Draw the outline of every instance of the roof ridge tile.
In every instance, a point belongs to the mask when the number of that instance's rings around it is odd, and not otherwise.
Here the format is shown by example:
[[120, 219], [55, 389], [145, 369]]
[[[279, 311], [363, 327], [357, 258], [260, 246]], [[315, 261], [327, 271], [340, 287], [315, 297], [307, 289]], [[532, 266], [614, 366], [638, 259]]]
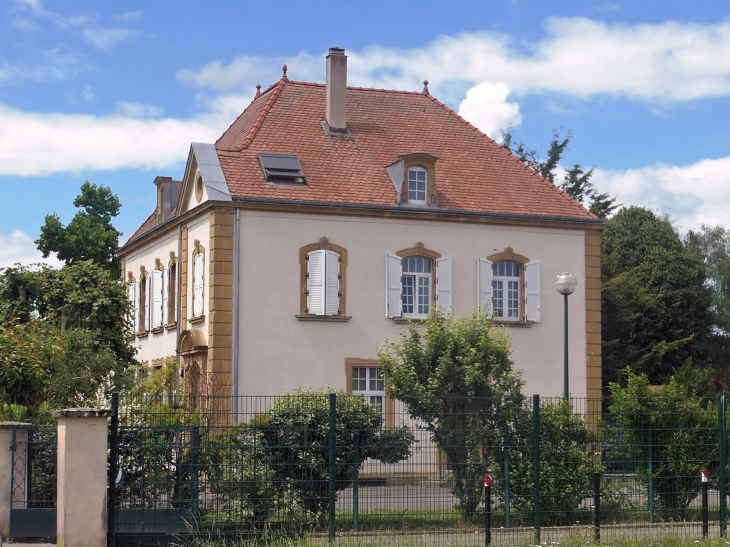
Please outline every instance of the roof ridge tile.
[[[254, 139], [263, 122], [283, 88], [289, 82], [284, 75], [279, 81], [268, 88], [261, 95], [259, 99], [272, 90], [271, 93], [256, 120], [251, 127], [241, 145], [229, 148], [223, 148], [220, 150], [233, 151], [241, 151], [248, 147]], [[226, 132], [215, 143], [217, 144]], [[250, 104], [246, 111], [251, 106]]]

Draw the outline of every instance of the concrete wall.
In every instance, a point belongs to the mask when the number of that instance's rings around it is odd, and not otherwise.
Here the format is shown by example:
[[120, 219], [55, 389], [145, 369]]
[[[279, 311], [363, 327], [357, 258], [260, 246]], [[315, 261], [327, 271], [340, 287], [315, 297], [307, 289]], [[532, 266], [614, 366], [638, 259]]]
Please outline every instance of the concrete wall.
[[[345, 389], [345, 358], [377, 358], [376, 345], [395, 339], [404, 327], [385, 317], [385, 255], [422, 243], [428, 249], [453, 258], [453, 310], [455, 315], [473, 312], [477, 305], [477, 260], [512, 247], [515, 252], [541, 264], [541, 322], [527, 327], [511, 327], [515, 366], [524, 370], [525, 392], [551, 396], [561, 395], [563, 385], [563, 301], [553, 285], [558, 273], [568, 270], [578, 279], [578, 287], [570, 299], [570, 383], [573, 396], [586, 396], [585, 234], [583, 230], [499, 226], [378, 218], [365, 218], [259, 212], [242, 210], [240, 228], [240, 259], [239, 394], [278, 394], [301, 387], [319, 388], [329, 385]], [[299, 248], [318, 241], [322, 236], [348, 250], [347, 283], [347, 314], [353, 319], [340, 323], [299, 321], [300, 291]]]

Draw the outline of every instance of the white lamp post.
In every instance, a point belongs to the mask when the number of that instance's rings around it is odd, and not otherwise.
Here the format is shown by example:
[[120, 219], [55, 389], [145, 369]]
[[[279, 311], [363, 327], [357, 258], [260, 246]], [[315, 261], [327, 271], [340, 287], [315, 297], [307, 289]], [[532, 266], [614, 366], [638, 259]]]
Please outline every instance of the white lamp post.
[[564, 388], [563, 397], [567, 400], [569, 396], [569, 379], [568, 348], [568, 296], [573, 293], [577, 285], [577, 281], [574, 276], [567, 272], [563, 272], [557, 276], [555, 286], [558, 292], [564, 296]]

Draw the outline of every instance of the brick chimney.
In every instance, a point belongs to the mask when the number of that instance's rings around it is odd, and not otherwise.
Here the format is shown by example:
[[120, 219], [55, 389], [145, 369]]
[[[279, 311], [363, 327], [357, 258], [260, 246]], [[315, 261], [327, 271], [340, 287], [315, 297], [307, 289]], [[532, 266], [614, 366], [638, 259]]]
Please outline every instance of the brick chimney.
[[329, 53], [326, 58], [326, 107], [325, 118], [329, 131], [343, 133], [347, 131], [346, 114], [347, 70], [347, 57], [344, 49], [334, 47], [329, 49]]

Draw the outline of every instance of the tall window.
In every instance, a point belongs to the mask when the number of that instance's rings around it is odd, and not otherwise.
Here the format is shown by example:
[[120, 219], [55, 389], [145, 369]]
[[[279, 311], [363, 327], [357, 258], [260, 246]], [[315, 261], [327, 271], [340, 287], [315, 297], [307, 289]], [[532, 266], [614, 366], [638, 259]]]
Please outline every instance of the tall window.
[[427, 170], [421, 167], [411, 167], [408, 171], [408, 203], [420, 203], [425, 204], [427, 201]]
[[151, 289], [152, 293], [152, 315], [151, 328], [156, 329], [163, 326], [163, 271], [159, 269], [155, 269], [152, 273], [152, 285]]
[[401, 280], [402, 286], [401, 296], [402, 300], [402, 311], [403, 315], [415, 316], [426, 316], [430, 314], [431, 306], [432, 270], [432, 261], [428, 258], [417, 256], [410, 256], [402, 259], [402, 276]]
[[129, 272], [129, 280], [127, 288], [128, 292], [128, 296], [130, 303], [130, 310], [127, 318], [129, 325], [130, 334], [134, 335], [136, 328], [135, 330], [137, 307], [137, 302], [136, 291], [137, 285], [133, 278], [132, 274], [133, 273]]
[[307, 304], [306, 313], [313, 315], [321, 315], [334, 316], [339, 315], [340, 289], [340, 255], [333, 251], [321, 249], [307, 253], [307, 269], [306, 280]]
[[193, 258], [193, 317], [202, 317], [204, 309], [203, 303], [204, 291], [204, 254], [201, 249], [198, 249]]
[[494, 317], [509, 320], [519, 320], [520, 310], [520, 264], [513, 261], [499, 261], [492, 264], [492, 271], [493, 275], [492, 284], [493, 293], [492, 297]]
[[319, 242], [300, 247], [301, 294], [299, 320], [318, 320], [345, 321], [350, 320], [345, 311], [346, 303], [346, 283], [347, 249], [329, 242], [328, 238], [322, 237]]
[[353, 395], [361, 395], [365, 397], [367, 402], [377, 408], [382, 413], [384, 411], [385, 388], [382, 367], [352, 367], [352, 380], [351, 391]]
[[147, 331], [147, 319], [148, 303], [147, 298], [148, 292], [147, 288], [148, 282], [148, 276], [143, 274], [142, 273], [140, 281], [140, 287], [138, 317], [139, 332], [142, 333]]
[[177, 279], [176, 275], [177, 271], [177, 262], [172, 262], [169, 267], [168, 272], [168, 324], [172, 324], [176, 323], [176, 301]]

